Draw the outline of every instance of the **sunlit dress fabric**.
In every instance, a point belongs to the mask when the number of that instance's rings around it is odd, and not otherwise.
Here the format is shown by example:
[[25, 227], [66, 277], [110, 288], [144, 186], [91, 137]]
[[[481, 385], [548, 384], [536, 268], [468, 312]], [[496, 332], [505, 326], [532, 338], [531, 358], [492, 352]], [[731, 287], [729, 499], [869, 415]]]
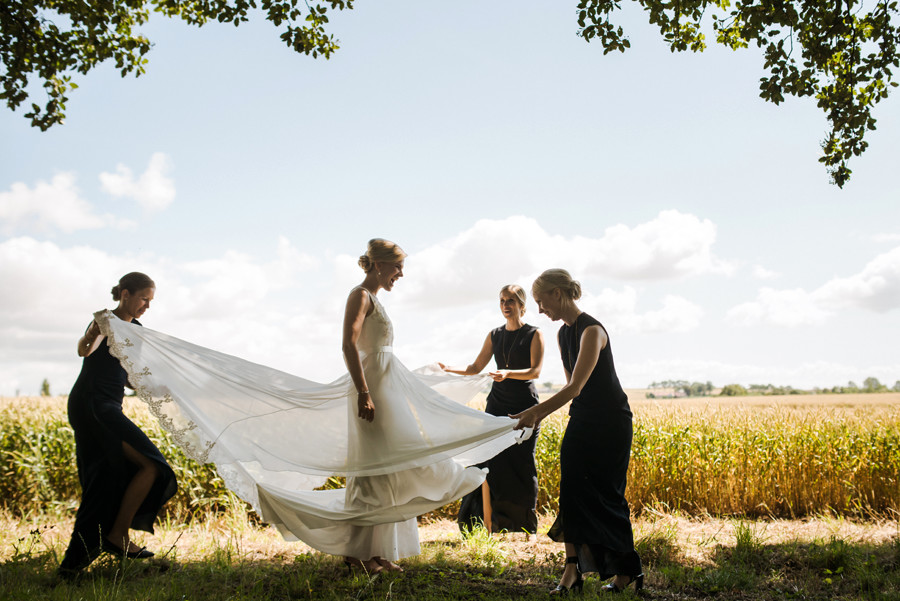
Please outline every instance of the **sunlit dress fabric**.
[[[138, 328], [98, 313], [102, 333], [109, 335], [111, 352], [120, 359], [139, 395], [186, 453], [199, 462], [213, 462], [226, 485], [290, 540], [298, 539], [323, 552], [366, 559], [376, 556], [394, 560], [420, 552], [415, 517], [454, 500], [481, 485], [485, 471], [472, 467], [517, 442], [514, 420], [489, 415], [464, 405], [487, 383], [483, 377], [450, 377], [435, 369], [410, 372], [392, 352], [393, 327], [378, 298], [369, 294], [373, 309], [365, 319], [357, 345], [375, 409], [375, 420], [370, 423], [357, 417], [357, 392], [348, 374], [330, 383], [315, 382], [192, 344], [146, 328]], [[347, 477], [346, 489], [316, 490], [334, 475]]]
[[[604, 578], [620, 575], [637, 576], [642, 572], [640, 556], [635, 552], [629, 507], [625, 494], [633, 433], [631, 410], [615, 370], [611, 345], [608, 341], [584, 387], [570, 405], [569, 419], [560, 449], [560, 487], [558, 515], [548, 534], [553, 540], [574, 544], [581, 572], [597, 572]], [[581, 336], [586, 328], [596, 326], [605, 329], [598, 320], [582, 312], [571, 326], [562, 325], [558, 337], [562, 361], [567, 373], [573, 373], [580, 349]]]

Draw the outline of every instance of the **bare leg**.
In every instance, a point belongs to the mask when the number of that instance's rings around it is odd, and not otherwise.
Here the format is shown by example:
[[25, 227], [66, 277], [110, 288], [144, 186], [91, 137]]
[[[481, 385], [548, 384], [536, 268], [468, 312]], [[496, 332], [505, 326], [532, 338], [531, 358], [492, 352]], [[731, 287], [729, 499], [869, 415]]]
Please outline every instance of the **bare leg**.
[[[569, 588], [578, 578], [577, 564], [567, 562], [561, 579], [559, 584], [564, 587]], [[574, 545], [569, 543], [565, 543], [565, 554], [567, 558], [574, 557], [576, 556], [576, 550]]]
[[123, 441], [122, 446], [126, 460], [138, 466], [138, 470], [126, 488], [114, 523], [106, 538], [115, 545], [126, 551], [138, 551], [138, 547], [130, 542], [129, 529], [132, 521], [141, 504], [149, 493], [158, 474], [158, 470], [151, 460], [137, 451], [130, 445]]
[[490, 498], [490, 489], [487, 481], [485, 480], [482, 484], [483, 517], [484, 526], [488, 533], [492, 533], [492, 510]]

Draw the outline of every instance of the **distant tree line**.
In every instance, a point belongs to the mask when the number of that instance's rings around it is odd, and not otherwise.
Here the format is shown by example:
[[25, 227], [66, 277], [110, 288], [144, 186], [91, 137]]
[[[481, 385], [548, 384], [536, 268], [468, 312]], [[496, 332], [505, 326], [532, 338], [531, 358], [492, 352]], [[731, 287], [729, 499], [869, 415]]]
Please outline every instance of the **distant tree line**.
[[[740, 384], [727, 384], [718, 391], [718, 396], [745, 396], [749, 395], [760, 396], [772, 395], [835, 394], [848, 394], [894, 392], [900, 392], [900, 379], [891, 387], [881, 383], [876, 377], [867, 377], [861, 387], [851, 381], [845, 386], [835, 386], [831, 388], [823, 388], [815, 387], [810, 390], [797, 389], [790, 386], [777, 386], [770, 384], [752, 384], [746, 387]], [[658, 398], [712, 396], [715, 390], [711, 382], [690, 382], [683, 380], [664, 380], [651, 383], [649, 388], [660, 392], [647, 392], [647, 398]]]
[[[660, 394], [651, 392], [647, 394], [647, 398], [668, 397], [691, 397], [710, 396], [714, 390], [713, 384], [708, 381], [704, 383], [698, 382], [690, 382], [683, 380], [665, 380], [658, 382], [652, 382], [648, 388], [660, 390]], [[671, 392], [667, 394], [662, 390], [670, 390]]]

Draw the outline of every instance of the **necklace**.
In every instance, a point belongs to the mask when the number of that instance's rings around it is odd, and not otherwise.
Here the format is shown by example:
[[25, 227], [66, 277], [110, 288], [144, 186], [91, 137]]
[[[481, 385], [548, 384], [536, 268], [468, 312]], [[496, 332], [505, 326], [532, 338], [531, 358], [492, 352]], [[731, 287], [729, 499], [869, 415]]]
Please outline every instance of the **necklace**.
[[524, 324], [516, 330], [516, 335], [513, 339], [513, 342], [506, 349], [506, 340], [508, 331], [504, 325], [501, 338], [501, 357], [504, 363], [503, 368], [509, 369], [509, 356], [517, 341], [522, 329], [524, 328]]

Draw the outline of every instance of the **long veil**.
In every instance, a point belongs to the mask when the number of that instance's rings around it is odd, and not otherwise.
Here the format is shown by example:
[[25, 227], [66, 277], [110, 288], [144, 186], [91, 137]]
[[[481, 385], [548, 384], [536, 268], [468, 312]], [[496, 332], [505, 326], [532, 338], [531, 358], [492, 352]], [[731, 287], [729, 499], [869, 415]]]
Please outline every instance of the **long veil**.
[[[166, 334], [120, 320], [109, 311], [99, 311], [94, 317], [106, 337], [111, 353], [120, 360], [138, 397], [146, 403], [163, 427], [190, 457], [202, 463], [213, 462], [227, 487], [261, 513], [260, 490], [273, 489], [292, 491], [306, 499], [332, 475], [355, 477], [389, 474], [450, 460], [466, 467], [485, 460], [517, 441], [513, 420], [491, 416], [463, 405], [487, 382], [487, 376], [462, 377], [424, 371], [420, 373], [408, 371], [392, 356], [390, 369], [398, 387], [417, 403], [414, 409], [420, 443], [393, 445], [361, 460], [348, 450], [348, 403], [357, 396], [348, 374], [330, 383], [319, 383], [186, 342]], [[386, 511], [365, 518], [366, 523], [383, 523], [410, 517]]]

